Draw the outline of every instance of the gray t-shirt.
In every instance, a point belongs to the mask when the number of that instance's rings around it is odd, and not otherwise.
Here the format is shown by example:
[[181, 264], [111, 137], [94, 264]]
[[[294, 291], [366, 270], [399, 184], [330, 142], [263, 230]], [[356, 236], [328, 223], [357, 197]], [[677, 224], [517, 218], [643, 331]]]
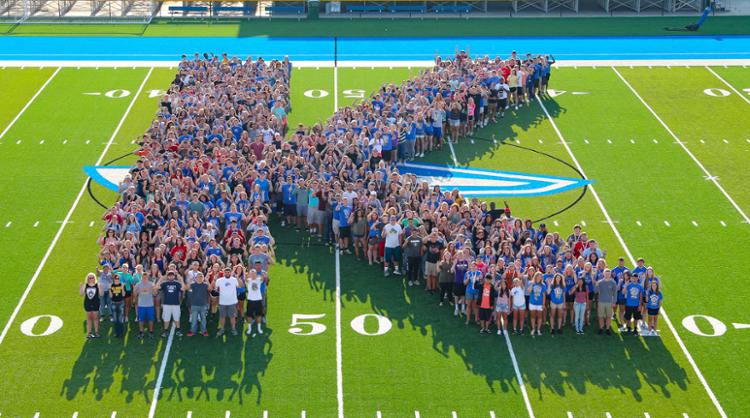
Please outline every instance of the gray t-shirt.
[[136, 285], [133, 292], [137, 295], [137, 307], [154, 307], [154, 294], [153, 296], [154, 285], [151, 281], [147, 280], [143, 280]]
[[201, 283], [193, 283], [191, 286], [191, 306], [208, 306], [208, 295], [209, 297], [208, 284], [205, 282]]
[[405, 255], [408, 257], [412, 257], [416, 258], [421, 256], [420, 252], [423, 245], [422, 241], [422, 237], [416, 236], [411, 236], [407, 239], [405, 249]]
[[617, 288], [617, 284], [613, 279], [605, 280], [604, 279], [597, 282], [596, 289], [599, 295], [599, 303], [612, 304], [616, 303], [617, 299], [616, 294]]
[[109, 291], [113, 281], [113, 274], [111, 273], [100, 272], [99, 275], [98, 281], [102, 289], [105, 293]]

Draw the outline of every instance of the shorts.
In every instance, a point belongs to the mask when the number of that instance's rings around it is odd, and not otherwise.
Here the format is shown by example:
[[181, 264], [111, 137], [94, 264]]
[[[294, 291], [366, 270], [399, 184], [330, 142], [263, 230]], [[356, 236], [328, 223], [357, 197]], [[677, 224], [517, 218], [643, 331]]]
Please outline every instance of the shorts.
[[285, 204], [283, 210], [284, 217], [285, 216], [291, 217], [296, 215], [296, 205], [294, 204]]
[[303, 205], [297, 204], [296, 207], [296, 216], [301, 217], [306, 217], [307, 215], [308, 206], [307, 205]]
[[529, 310], [532, 311], [542, 311], [543, 309], [543, 305], [529, 304]]
[[524, 305], [514, 305], [513, 308], [513, 310], [520, 310], [522, 311], [526, 309], [526, 306]]
[[239, 292], [239, 290], [237, 294], [238, 301], [245, 301], [247, 297], [247, 295], [243, 288], [243, 291]]
[[340, 221], [337, 219], [333, 219], [332, 222], [332, 230], [337, 237], [339, 235], [339, 231]]
[[378, 237], [374, 236], [368, 236], [367, 242], [368, 240], [368, 245], [373, 246], [377, 245], [378, 243]]
[[495, 308], [496, 312], [504, 313], [508, 313], [510, 312], [510, 308], [509, 304], [505, 303], [498, 303]]
[[480, 308], [479, 311], [479, 317], [480, 321], [486, 321], [490, 320], [491, 317], [492, 309], [488, 308]]
[[155, 317], [155, 310], [153, 306], [149, 307], [143, 307], [139, 306], [137, 309], [137, 316], [139, 322], [154, 321]]
[[425, 275], [428, 276], [437, 276], [438, 274], [437, 263], [427, 262], [425, 264]]
[[479, 293], [479, 292], [475, 290], [471, 287], [467, 285], [465, 293], [465, 296], [467, 300], [474, 300], [478, 299]]
[[626, 306], [626, 308], [624, 316], [626, 320], [626, 321], [630, 321], [631, 319], [640, 320], [642, 319], [642, 316], [640, 310], [638, 306]]
[[88, 302], [88, 301], [84, 303], [84, 310], [87, 312], [99, 312], [100, 308], [100, 302]]
[[454, 283], [453, 286], [453, 295], [457, 297], [462, 297], [466, 295], [466, 286], [462, 283]]
[[563, 303], [552, 303], [550, 300], [550, 309], [563, 309], [564, 305]]
[[462, 124], [461, 123], [460, 119], [449, 119], [449, 125], [452, 127], [458, 127]]
[[500, 99], [499, 102], [499, 109], [506, 109], [508, 104], [508, 102], [507, 98], [505, 99]]
[[599, 303], [597, 307], [597, 316], [600, 317], [607, 318], [612, 316], [614, 311], [611, 303]]
[[565, 298], [565, 302], [568, 303], [574, 303], [575, 301], [575, 295], [571, 294], [566, 294]]
[[401, 247], [385, 247], [385, 262], [388, 263], [392, 262], [399, 263], [401, 262], [402, 256]]
[[437, 139], [443, 138], [442, 137], [442, 127], [433, 127], [433, 137]]
[[390, 161], [392, 158], [392, 150], [383, 150], [382, 153], [382, 159], [386, 161]]
[[312, 224], [317, 223], [315, 220], [317, 212], [318, 212], [317, 208], [311, 206], [309, 207], [308, 208], [307, 213], [306, 220], [308, 224]]
[[509, 87], [509, 90], [511, 93], [516, 92], [517, 88], [518, 87]]
[[349, 226], [341, 226], [343, 227], [339, 227], [339, 237], [342, 238], [349, 238], [351, 235], [351, 227]]
[[649, 316], [658, 316], [660, 311], [659, 308], [647, 308], [647, 312]]
[[126, 290], [124, 296], [125, 298], [129, 298], [132, 297], [132, 292], [133, 294], [132, 290]]
[[263, 315], [263, 304], [262, 300], [251, 300], [247, 302], [246, 315], [248, 317], [258, 317]]
[[219, 305], [219, 313], [221, 318], [231, 317], [235, 317], [237, 313], [237, 308], [236, 304], [231, 304], [233, 305]]
[[180, 305], [162, 305], [162, 319], [165, 323], [171, 320], [178, 321], [180, 320]]

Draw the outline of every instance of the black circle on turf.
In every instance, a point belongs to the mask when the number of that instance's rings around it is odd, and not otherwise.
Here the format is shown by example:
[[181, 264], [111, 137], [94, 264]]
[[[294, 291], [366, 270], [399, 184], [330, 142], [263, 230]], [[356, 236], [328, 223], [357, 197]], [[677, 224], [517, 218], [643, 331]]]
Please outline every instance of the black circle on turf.
[[[578, 177], [583, 180], [587, 180], [584, 174], [576, 167], [566, 161], [548, 153], [532, 148], [523, 146], [509, 142], [507, 142], [503, 139], [497, 140], [474, 136], [469, 136], [468, 138], [476, 140], [491, 142], [524, 150], [538, 154], [546, 157], [563, 164], [575, 172]], [[583, 185], [581, 192], [576, 199], [561, 209], [538, 219], [532, 220], [533, 223], [537, 223], [551, 218], [565, 212], [573, 207], [581, 201], [586, 194], [588, 189], [588, 185]]]

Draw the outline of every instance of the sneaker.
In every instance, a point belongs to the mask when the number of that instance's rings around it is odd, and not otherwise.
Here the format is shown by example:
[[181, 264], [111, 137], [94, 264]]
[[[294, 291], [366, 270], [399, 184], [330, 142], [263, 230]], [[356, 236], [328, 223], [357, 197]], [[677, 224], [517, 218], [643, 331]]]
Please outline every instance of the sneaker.
[[500, 329], [497, 330], [497, 335], [502, 335], [502, 330]]
[[231, 333], [233, 336], [237, 336], [238, 334], [237, 330], [233, 328], [231, 331]]
[[139, 332], [138, 337], [139, 339], [143, 339], [145, 335], [144, 336], [144, 332]]
[[187, 334], [187, 337], [193, 337], [195, 334], [191, 331], [190, 330]]
[[94, 338], [94, 334], [93, 333], [89, 333], [86, 338], [88, 339], [92, 339]]
[[217, 337], [219, 337], [223, 336], [225, 332], [223, 328], [217, 331]]
[[402, 273], [399, 269], [395, 269], [394, 272], [395, 275], [400, 275], [398, 276], [402, 275]]
[[609, 329], [606, 330], [606, 335], [609, 336], [613, 335], [612, 334], [611, 330]]
[[247, 331], [246, 330], [246, 335], [251, 335], [252, 333], [252, 325], [253, 324], [249, 325]]
[[263, 331], [261, 327], [258, 327], [257, 330], [259, 334], [263, 334]]
[[208, 337], [209, 335], [208, 331], [205, 331], [201, 334], [205, 337]]
[[168, 335], [168, 330], [167, 332], [166, 330], [162, 332], [161, 335], [162, 338], [166, 338]]
[[413, 281], [408, 281], [408, 286], [411, 287], [414, 285]]
[[154, 338], [154, 332], [149, 332], [149, 338], [152, 339]]
[[459, 313], [457, 309], [455, 310], [454, 311], [454, 316], [458, 316]]
[[440, 301], [439, 304], [439, 306], [443, 306], [444, 302], [443, 304], [443, 301]]
[[385, 269], [384, 272], [384, 277], [388, 277], [390, 274], [389, 270], [387, 269]]
[[347, 249], [344, 250], [344, 253], [350, 255], [352, 254], [351, 250], [347, 248]]
[[639, 333], [637, 329], [632, 332], [633, 336], [638, 337], [639, 337]]
[[414, 281], [414, 285], [417, 286], [421, 285], [420, 284], [419, 280], [415, 280], [417, 281]]

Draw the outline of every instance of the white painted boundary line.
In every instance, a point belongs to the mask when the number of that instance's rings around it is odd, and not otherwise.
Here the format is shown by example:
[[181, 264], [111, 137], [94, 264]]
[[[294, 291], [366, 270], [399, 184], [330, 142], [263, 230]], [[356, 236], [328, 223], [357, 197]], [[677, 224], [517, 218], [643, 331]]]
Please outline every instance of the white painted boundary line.
[[[85, 181], [65, 218], [62, 222], [59, 228], [37, 268], [25, 290], [2, 331], [0, 334], [0, 345], [3, 342], [11, 326], [39, 276], [47, 261], [63, 232], [86, 189], [86, 183]], [[149, 70], [115, 129], [107, 144], [102, 151], [94, 165], [100, 165], [112, 143], [120, 130], [135, 103], [136, 100], [140, 95], [153, 70]]]
[[516, 376], [524, 401], [529, 417], [530, 418], [535, 418], [535, 416], [523, 381], [511, 341], [509, 337], [507, 331], [503, 333]]
[[164, 374], [165, 372], [170, 350], [172, 345], [175, 332], [175, 324], [173, 323], [170, 328], [170, 330], [163, 357], [158, 376], [156, 381], [148, 416], [148, 418], [154, 418], [155, 414]]
[[747, 103], [750, 104], [750, 99], [745, 95], [739, 91], [732, 85], [723, 78], [707, 65], [705, 68], [721, 81]]
[[334, 65], [333, 70], [333, 92], [334, 110], [334, 114], [338, 109], [338, 67]]
[[338, 418], [344, 418], [344, 404], [343, 383], [342, 360], [341, 315], [341, 303], [340, 299], [341, 291], [340, 266], [340, 252], [338, 247], [335, 252], [335, 278], [336, 282], [335, 286], [335, 308], [336, 330], [336, 357], [337, 389]]
[[[729, 59], [644, 59], [622, 60], [568, 60], [560, 59], [555, 63], [555, 67], [561, 67], [622, 66], [645, 67], [722, 65], [733, 66], [750, 65], [750, 59]], [[96, 67], [107, 68], [117, 67], [130, 68], [134, 67], [159, 68], [177, 67], [180, 63], [178, 59], [173, 60], [53, 60], [0, 60], [0, 66], [11, 67], [52, 66], [80, 68]], [[392, 67], [430, 67], [434, 65], [434, 60], [344, 60], [338, 59], [338, 67], [342, 68], [365, 67], [385, 68]], [[334, 60], [294, 60], [292, 65], [296, 68], [329, 68], [334, 66]]]
[[748, 216], [739, 206], [719, 183], [716, 177], [710, 174], [706, 168], [668, 126], [658, 115], [653, 109], [640, 95], [634, 88], [621, 74], [616, 68], [612, 67], [613, 70], [624, 83], [640, 101], [650, 112], [655, 118], [691, 158], [705, 174], [709, 180], [711, 180], [747, 223], [750, 223], [750, 219]]
[[[727, 418], [726, 414], [701, 372], [693, 358], [672, 323], [663, 307], [661, 309], [661, 315], [668, 326], [674, 337], [705, 389], [708, 395], [722, 418]], [[593, 185], [589, 185], [590, 190], [615, 235], [629, 259], [632, 265], [636, 264], [635, 259], [610, 216]], [[561, 132], [539, 97], [537, 95], [537, 100], [556, 133], [561, 140], [567, 152], [578, 169], [582, 173], [585, 178], [588, 178], [579, 162], [566, 142]]]
[[459, 166], [459, 163], [456, 156], [454, 148], [451, 141], [449, 141], [444, 139], [442, 139], [446, 141], [449, 148], [454, 165], [455, 166]]
[[59, 72], [62, 67], [58, 67], [45, 82], [29, 100], [25, 105], [20, 111], [8, 125], [0, 134], [0, 139], [2, 139], [5, 135], [14, 125], [17, 121], [25, 112], [35, 100]]

